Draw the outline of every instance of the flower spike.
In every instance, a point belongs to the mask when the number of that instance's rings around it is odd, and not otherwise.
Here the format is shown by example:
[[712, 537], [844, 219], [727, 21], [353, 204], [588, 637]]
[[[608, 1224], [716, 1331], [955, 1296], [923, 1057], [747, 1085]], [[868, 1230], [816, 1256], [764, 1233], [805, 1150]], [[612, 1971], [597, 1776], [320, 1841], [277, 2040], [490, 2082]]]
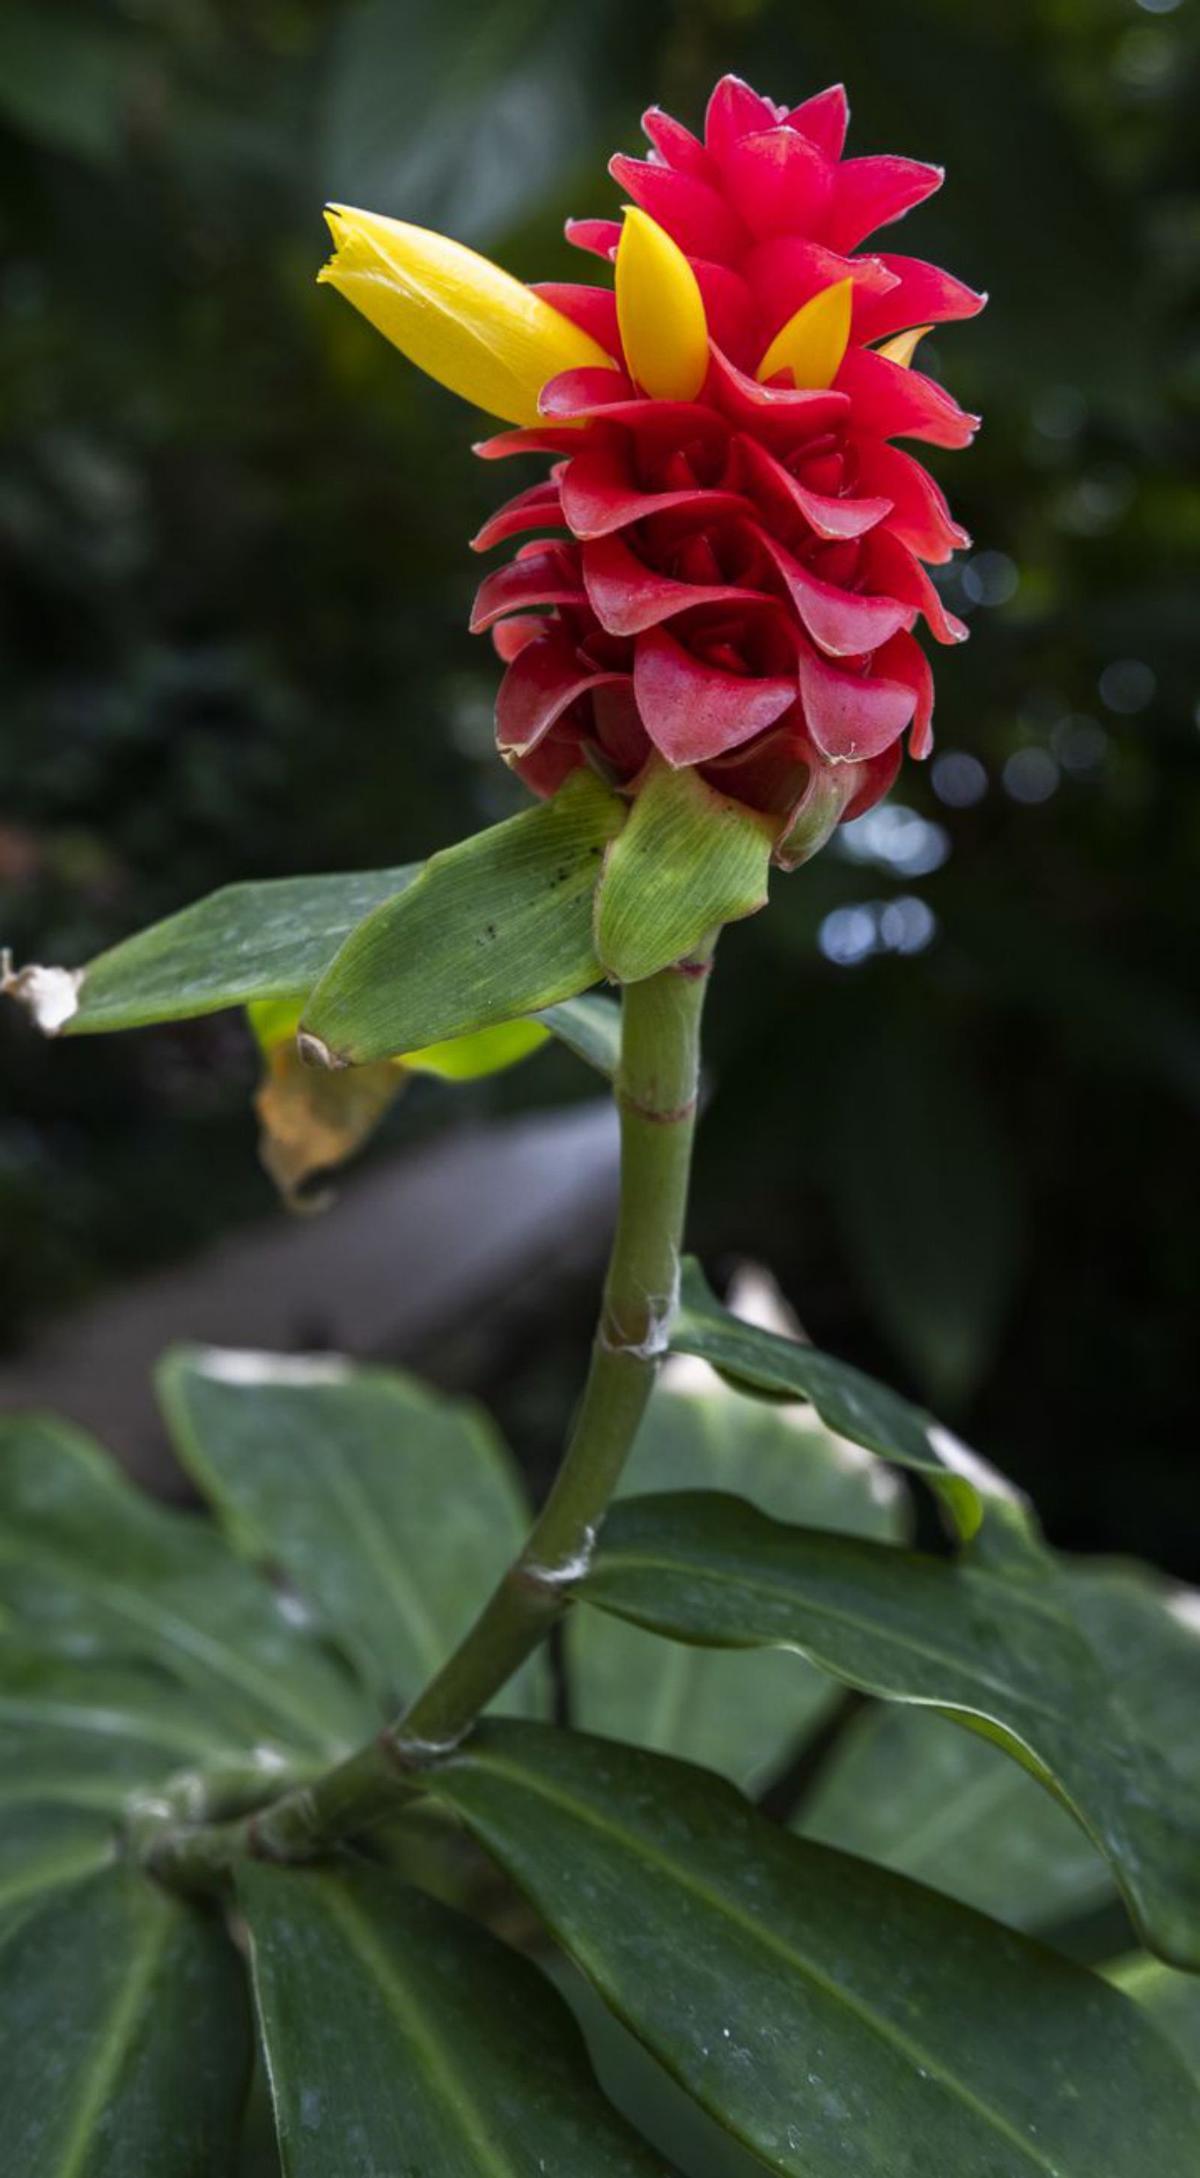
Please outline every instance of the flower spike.
[[613, 367], [613, 359], [582, 329], [516, 279], [462, 244], [403, 222], [341, 206], [330, 206], [326, 213], [336, 252], [317, 278], [337, 288], [387, 338], [429, 376], [483, 410], [520, 426], [538, 422], [538, 394], [549, 379], [573, 368]]
[[511, 555], [483, 579], [471, 624], [489, 631], [504, 671], [495, 714], [500, 751], [535, 794], [552, 796], [584, 766], [636, 803], [663, 771], [695, 771], [725, 809], [740, 804], [769, 823], [777, 865], [791, 869], [890, 790], [906, 748], [918, 760], [932, 748], [933, 675], [914, 626], [949, 644], [966, 635], [925, 571], [970, 542], [908, 441], [965, 447], [977, 425], [939, 381], [910, 366], [923, 333], [981, 309], [984, 297], [919, 257], [874, 252], [868, 236], [918, 205], [941, 182], [941, 169], [890, 156], [842, 158], [849, 106], [840, 85], [798, 104], [775, 102], [732, 76], [717, 85], [699, 136], [654, 107], [645, 116], [651, 159], [614, 158], [609, 169], [631, 200], [622, 217], [569, 221], [567, 237], [604, 266], [594, 285], [558, 281], [529, 290], [459, 245], [371, 215], [335, 211], [336, 258], [325, 273], [418, 364], [514, 425], [477, 449], [491, 461], [516, 453], [551, 457], [551, 475], [508, 501], [477, 534], [476, 549]]
[[631, 377], [642, 390], [657, 400], [691, 401], [700, 390], [708, 370], [708, 327], [700, 286], [684, 252], [647, 212], [627, 205], [616, 260], [616, 303], [623, 351]]

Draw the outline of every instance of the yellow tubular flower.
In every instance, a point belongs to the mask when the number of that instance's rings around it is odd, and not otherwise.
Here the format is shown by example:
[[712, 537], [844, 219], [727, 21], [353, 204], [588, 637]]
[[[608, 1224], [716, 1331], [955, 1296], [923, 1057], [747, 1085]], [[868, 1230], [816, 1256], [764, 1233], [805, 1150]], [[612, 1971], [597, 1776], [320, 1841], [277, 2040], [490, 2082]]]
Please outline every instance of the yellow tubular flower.
[[909, 368], [920, 341], [932, 330], [931, 324], [911, 329], [893, 336], [878, 347], [877, 353], [903, 368]]
[[853, 282], [847, 277], [811, 297], [775, 335], [758, 366], [756, 376], [763, 383], [782, 371], [789, 370], [797, 389], [826, 389], [832, 384], [847, 349], [851, 326]]
[[615, 283], [618, 320], [627, 367], [636, 384], [653, 399], [690, 401], [699, 393], [708, 371], [708, 330], [702, 294], [687, 258], [670, 236], [644, 211], [627, 205], [616, 260]]
[[336, 252], [317, 278], [337, 288], [367, 319], [425, 373], [476, 406], [508, 422], [527, 427], [539, 422], [538, 397], [545, 383], [563, 371], [583, 367], [615, 367], [613, 358], [559, 311], [487, 259], [453, 240], [385, 216], [334, 205], [325, 211]]

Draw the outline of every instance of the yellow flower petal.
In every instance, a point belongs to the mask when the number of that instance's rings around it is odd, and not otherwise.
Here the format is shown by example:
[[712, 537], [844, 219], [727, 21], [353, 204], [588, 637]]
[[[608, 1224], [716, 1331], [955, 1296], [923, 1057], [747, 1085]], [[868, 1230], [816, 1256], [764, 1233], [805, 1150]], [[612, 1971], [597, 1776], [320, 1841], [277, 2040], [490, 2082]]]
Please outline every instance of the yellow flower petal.
[[920, 341], [933, 329], [931, 325], [924, 325], [898, 334], [881, 344], [875, 352], [903, 368], [909, 368]]
[[627, 205], [616, 260], [615, 286], [618, 320], [627, 367], [636, 384], [654, 399], [689, 401], [703, 386], [708, 367], [708, 329], [702, 296], [688, 259], [671, 237], [644, 211]]
[[367, 319], [425, 373], [481, 409], [524, 427], [539, 422], [538, 396], [549, 378], [577, 367], [615, 367], [614, 360], [593, 339], [519, 281], [463, 245], [429, 231], [376, 214], [333, 205], [326, 212], [336, 252], [317, 277], [340, 291]]
[[854, 282], [848, 278], [834, 284], [810, 298], [776, 334], [758, 366], [756, 376], [763, 383], [785, 370], [790, 371], [797, 389], [825, 389], [833, 383], [849, 342]]

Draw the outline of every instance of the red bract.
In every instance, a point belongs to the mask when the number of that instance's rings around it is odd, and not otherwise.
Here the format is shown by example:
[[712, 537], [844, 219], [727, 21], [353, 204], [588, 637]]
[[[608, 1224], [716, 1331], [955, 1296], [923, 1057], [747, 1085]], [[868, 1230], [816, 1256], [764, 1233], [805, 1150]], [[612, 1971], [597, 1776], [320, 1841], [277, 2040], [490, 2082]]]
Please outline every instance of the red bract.
[[[510, 500], [474, 540], [480, 550], [529, 533], [563, 530], [562, 539], [529, 538], [481, 586], [472, 625], [491, 629], [506, 669], [496, 711], [500, 749], [534, 790], [549, 795], [584, 761], [630, 789], [655, 751], [672, 766], [695, 765], [712, 785], [780, 819], [778, 859], [791, 864], [814, 850], [840, 818], [857, 816], [887, 792], [899, 766], [903, 737], [916, 758], [931, 748], [932, 674], [913, 632], [919, 620], [940, 644], [966, 636], [925, 572], [968, 541], [928, 472], [893, 439], [964, 447], [978, 425], [940, 385], [908, 365], [915, 339], [874, 346], [918, 326], [974, 315], [985, 299], [934, 266], [860, 245], [941, 186], [941, 169], [898, 157], [842, 158], [848, 106], [839, 86], [788, 112], [727, 76], [710, 99], [703, 142], [656, 108], [645, 116], [649, 158], [615, 157], [610, 170], [628, 195], [687, 256], [702, 298], [709, 353], [693, 398], [656, 398], [637, 383], [637, 359], [624, 351], [612, 290], [556, 283], [535, 291], [588, 336], [616, 366], [567, 369], [541, 389], [539, 426], [509, 431], [478, 448], [486, 458], [541, 451], [557, 456], [550, 478]], [[846, 313], [826, 383], [802, 384], [785, 364], [762, 383], [763, 360], [797, 312], [819, 295]], [[622, 224], [597, 218], [568, 223], [570, 239], [604, 259], [616, 258]]]

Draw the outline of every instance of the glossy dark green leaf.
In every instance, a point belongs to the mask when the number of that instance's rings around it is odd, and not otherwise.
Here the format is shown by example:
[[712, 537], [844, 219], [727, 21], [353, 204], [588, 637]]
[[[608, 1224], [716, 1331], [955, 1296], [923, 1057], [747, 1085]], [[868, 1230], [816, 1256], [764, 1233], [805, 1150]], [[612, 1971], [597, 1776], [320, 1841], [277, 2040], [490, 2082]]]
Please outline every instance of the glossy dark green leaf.
[[233, 2178], [283, 2178], [283, 2167], [281, 2162], [269, 2089], [259, 2051], [249, 2092], [239, 2143], [239, 2152]]
[[762, 2178], [763, 2164], [727, 2132], [693, 2099], [612, 2012], [592, 1985], [559, 1953], [553, 1964], [555, 1977], [583, 2030], [595, 2072], [604, 2091], [642, 2135], [691, 2178]]
[[0, 1786], [0, 1945], [20, 1920], [37, 1910], [48, 1894], [65, 1888], [100, 1870], [115, 1858], [116, 1846], [113, 1826], [98, 1814], [83, 1809], [33, 1800], [7, 1805]]
[[813, 1348], [738, 1320], [716, 1302], [697, 1263], [690, 1259], [684, 1264], [681, 1305], [671, 1332], [672, 1350], [706, 1359], [746, 1391], [810, 1401], [831, 1430], [925, 1477], [941, 1496], [963, 1537], [971, 1536], [980, 1525], [983, 1498], [1002, 1494], [1012, 1504], [1016, 1493], [935, 1419], [856, 1369]]
[[334, 2173], [429, 2173], [431, 2178], [655, 2178], [665, 2168], [603, 2100], [591, 2075], [581, 2037], [560, 1999], [535, 1967], [475, 1925], [380, 1870], [347, 1863], [328, 1871], [286, 1871], [250, 1864], [239, 1875], [239, 1897], [250, 1935], [255, 1992], [287, 2178], [334, 2178]]
[[329, 1063], [363, 1063], [409, 1051], [545, 1008], [585, 991], [602, 974], [592, 938], [592, 900], [605, 848], [625, 823], [625, 805], [588, 772], [579, 773], [552, 799], [434, 856], [408, 891], [370, 915], [350, 937], [320, 980], [305, 1009], [302, 1031], [330, 1054]]
[[347, 936], [368, 913], [410, 885], [421, 872], [418, 864], [389, 870], [234, 884], [117, 944], [80, 970], [52, 969], [26, 970], [11, 988], [45, 1028], [57, 1025], [42, 1016], [37, 976], [64, 979], [39, 988], [57, 1001], [65, 1034], [103, 1032], [192, 1017], [258, 1001], [304, 997]]
[[[891, 1700], [936, 1707], [999, 1742], [1065, 1801], [1109, 1860], [1147, 1946], [1183, 1966], [1200, 1966], [1200, 1798], [1177, 1740], [1091, 1637], [1096, 1576], [1083, 1576], [1091, 1600], [1081, 1608], [1069, 1570], [1050, 1556], [1001, 1573], [969, 1552], [954, 1562], [864, 1540], [783, 1526], [739, 1500], [695, 1493], [627, 1501], [613, 1510], [580, 1593], [591, 1601], [673, 1639], [792, 1648], [849, 1684]], [[1142, 1677], [1154, 1672], [1180, 1706], [1200, 1707], [1200, 1636], [1173, 1611], [1171, 1594], [1147, 1583], [1120, 1597], [1143, 1642]]]
[[[704, 1763], [749, 1789], [763, 1786], [802, 1734], [816, 1723], [838, 1696], [829, 1679], [815, 1670], [797, 1672], [795, 1660], [769, 1653], [739, 1653], [664, 1641], [614, 1617], [589, 1611], [570, 1614], [566, 1634], [573, 1718], [581, 1727]], [[904, 1531], [903, 1486], [895, 1471], [824, 1428], [810, 1406], [776, 1405], [742, 1398], [696, 1361], [677, 1356], [669, 1361], [638, 1436], [622, 1484], [622, 1494], [682, 1487], [734, 1491], [775, 1516], [825, 1528], [894, 1539]]]
[[200, 1690], [136, 1665], [66, 1657], [0, 1637], [0, 1812], [41, 1800], [61, 1801], [83, 1808], [119, 1810], [131, 1795], [160, 1785], [176, 1774], [225, 1770], [237, 1752], [220, 1720], [202, 1709]]
[[[295, 1358], [183, 1347], [167, 1357], [160, 1374], [161, 1392], [180, 1458], [219, 1511], [235, 1546], [257, 1561], [281, 1567], [329, 1633], [342, 1645], [385, 1712], [412, 1698], [446, 1659], [521, 1546], [531, 1518], [515, 1466], [487, 1416], [471, 1403], [442, 1396], [399, 1372], [358, 1368], [336, 1358]], [[538, 1658], [507, 1691], [506, 1706], [541, 1714], [549, 1703], [544, 1659]]]
[[1200, 1977], [1175, 1971], [1157, 1960], [1138, 1953], [1105, 1969], [1110, 1980], [1148, 2013], [1158, 2029], [1174, 2046], [1200, 2086]]
[[977, 1733], [958, 1730], [935, 1710], [891, 1706], [872, 1709], [853, 1721], [819, 1775], [798, 1823], [803, 1833], [930, 1884], [1012, 1926], [1031, 1931], [1050, 1928], [1101, 1907], [1115, 1892], [1110, 1869], [1079, 1824], [1023, 1767]]
[[0, 1601], [26, 1639], [72, 1654], [146, 1659], [184, 1682], [240, 1743], [334, 1753], [353, 1745], [371, 1728], [374, 1710], [306, 1628], [293, 1622], [280, 1598], [231, 1552], [207, 1521], [158, 1506], [126, 1482], [112, 1462], [80, 1431], [48, 1418], [31, 1417], [0, 1423]]
[[1091, 1647], [1120, 1696], [1123, 1709], [1141, 1719], [1159, 1741], [1174, 1743], [1183, 1770], [1200, 1785], [1200, 1736], [1196, 1732], [1197, 1673], [1200, 1669], [1200, 1591], [1175, 1585], [1152, 1568], [1128, 1559], [1079, 1558], [1059, 1561], [1069, 1567], [1071, 1608]]
[[134, 1871], [116, 1866], [58, 1893], [0, 1940], [0, 2086], [6, 2178], [228, 2178], [249, 2066], [250, 2038], [244, 1983], [238, 1961], [216, 1918], [178, 1901]]
[[596, 901], [596, 947], [605, 972], [617, 983], [640, 981], [684, 957], [724, 923], [744, 917], [766, 904], [771, 853], [777, 829], [775, 823], [712, 790], [692, 768], [676, 770], [656, 761], [640, 787], [627, 824], [608, 851]]
[[616, 1744], [528, 1724], [492, 1722], [437, 1774], [434, 1787], [515, 1880], [611, 2006], [725, 2128], [786, 2178], [1102, 2178], [1141, 2178], [1186, 2167], [1200, 2129], [1200, 2092], [1135, 2006], [1089, 1972], [920, 1885], [779, 1831], [712, 1774]]

